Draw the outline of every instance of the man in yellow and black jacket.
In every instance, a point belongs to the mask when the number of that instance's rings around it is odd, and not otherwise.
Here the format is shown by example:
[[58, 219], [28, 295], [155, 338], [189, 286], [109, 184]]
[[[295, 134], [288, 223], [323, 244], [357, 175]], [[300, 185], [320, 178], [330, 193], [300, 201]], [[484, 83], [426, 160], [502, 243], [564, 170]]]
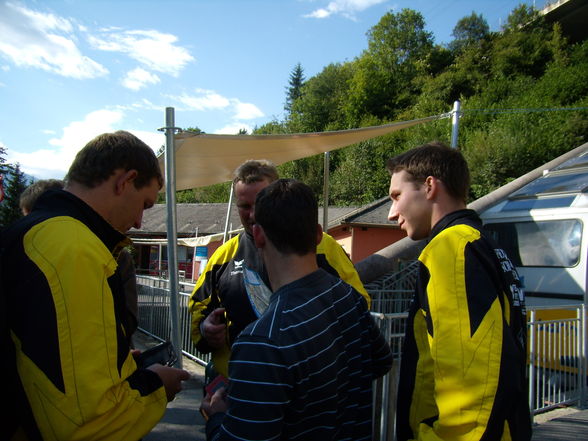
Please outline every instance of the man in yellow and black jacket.
[[[264, 160], [251, 160], [245, 162], [236, 170], [233, 184], [240, 218], [245, 231], [225, 243], [213, 253], [195, 286], [189, 305], [192, 316], [192, 338], [198, 350], [204, 353], [212, 352], [213, 365], [217, 372], [227, 376], [231, 345], [244, 328], [259, 317], [251, 303], [247, 294], [243, 277], [244, 267], [255, 272], [267, 287], [269, 282], [263, 262], [253, 241], [251, 230], [254, 223], [254, 206], [256, 194], [278, 178], [277, 170], [271, 162]], [[328, 272], [339, 277], [352, 286], [365, 297], [369, 308], [370, 299], [351, 261], [341, 246], [329, 234], [323, 233], [323, 237], [317, 248], [317, 264]]]
[[433, 441], [447, 440], [526, 441], [531, 440], [531, 421], [526, 390], [526, 324], [523, 292], [515, 269], [503, 250], [498, 248], [483, 229], [481, 221], [474, 211], [466, 209], [465, 200], [469, 183], [468, 167], [460, 152], [438, 143], [431, 143], [411, 150], [388, 161], [387, 167], [391, 174], [390, 195], [392, 202], [389, 219], [396, 221], [412, 240], [427, 239], [426, 245], [419, 257], [420, 267], [415, 296], [409, 312], [401, 365], [397, 406], [397, 440], [402, 441], [412, 440]]
[[2, 286], [2, 342], [9, 354], [2, 364], [8, 375], [9, 395], [4, 399], [9, 405], [2, 415], [8, 419], [1, 426], [2, 440], [84, 440], [88, 439], [137, 440], [147, 434], [163, 415], [167, 404], [181, 388], [181, 381], [190, 377], [186, 371], [159, 365], [138, 368], [131, 352], [123, 284], [116, 261], [119, 251], [130, 242], [123, 233], [133, 226], [140, 227], [143, 210], [154, 205], [162, 180], [156, 157], [148, 146], [126, 131], [102, 135], [89, 142], [78, 154], [68, 173], [65, 190], [51, 190], [40, 196], [30, 214], [2, 232], [1, 266]]

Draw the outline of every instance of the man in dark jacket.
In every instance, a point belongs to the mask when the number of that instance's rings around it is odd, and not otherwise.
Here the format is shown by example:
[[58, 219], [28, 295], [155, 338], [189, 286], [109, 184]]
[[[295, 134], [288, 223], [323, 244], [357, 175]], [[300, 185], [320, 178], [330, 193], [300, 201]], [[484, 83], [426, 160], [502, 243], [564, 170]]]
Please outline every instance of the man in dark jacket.
[[229, 364], [228, 401], [223, 400], [223, 389], [206, 397], [202, 405], [204, 412], [211, 416], [207, 423], [207, 439], [289, 439], [310, 440], [333, 439], [372, 439], [372, 381], [390, 370], [392, 359], [390, 348], [371, 317], [364, 297], [355, 289], [338, 278], [319, 268], [316, 258], [316, 245], [322, 238], [322, 229], [317, 223], [317, 204], [311, 189], [300, 181], [281, 179], [261, 190], [255, 201], [255, 223], [252, 228], [253, 237], [265, 264], [273, 293], [268, 307], [259, 319], [248, 325], [236, 339]]
[[502, 249], [491, 241], [475, 211], [466, 209], [466, 198], [469, 185], [469, 168], [460, 152], [439, 143], [429, 143], [388, 160], [387, 167], [391, 175], [389, 195], [392, 201], [389, 217], [414, 240], [427, 239], [427, 244], [419, 256], [420, 267], [415, 296], [409, 314], [402, 357], [397, 408], [397, 440], [499, 440], [528, 441], [531, 436], [531, 422], [526, 390], [526, 326], [523, 291], [515, 269]]
[[138, 368], [129, 347], [129, 327], [125, 320], [125, 293], [116, 259], [121, 249], [131, 241], [123, 234], [132, 227], [140, 228], [143, 212], [155, 203], [162, 179], [156, 157], [148, 146], [130, 133], [119, 131], [98, 136], [87, 144], [77, 155], [69, 170], [64, 190], [48, 190], [37, 199], [32, 212], [2, 233], [1, 265], [3, 320], [2, 338], [10, 354], [3, 367], [8, 369], [10, 421], [2, 425], [2, 439], [55, 440], [84, 439], [121, 439], [136, 440], [147, 434], [163, 415], [167, 404], [181, 388], [181, 381], [189, 378], [189, 372], [161, 365]]

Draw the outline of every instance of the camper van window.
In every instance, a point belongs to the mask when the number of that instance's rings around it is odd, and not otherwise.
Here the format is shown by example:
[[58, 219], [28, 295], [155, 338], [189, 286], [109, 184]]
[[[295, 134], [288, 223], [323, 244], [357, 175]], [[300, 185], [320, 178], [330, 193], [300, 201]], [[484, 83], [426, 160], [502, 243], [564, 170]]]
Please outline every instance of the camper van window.
[[504, 249], [516, 266], [521, 267], [572, 267], [578, 264], [580, 257], [580, 248], [582, 237], [582, 226], [580, 220], [568, 220], [546, 221], [532, 222], [490, 223], [486, 225], [487, 230], [491, 232], [495, 239]]

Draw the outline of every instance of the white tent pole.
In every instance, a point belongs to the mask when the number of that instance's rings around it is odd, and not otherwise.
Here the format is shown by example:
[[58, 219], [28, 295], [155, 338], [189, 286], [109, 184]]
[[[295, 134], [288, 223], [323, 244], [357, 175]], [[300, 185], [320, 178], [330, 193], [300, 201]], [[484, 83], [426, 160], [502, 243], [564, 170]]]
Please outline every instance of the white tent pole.
[[231, 209], [234, 192], [234, 187], [232, 183], [231, 182], [230, 191], [230, 195], [228, 204], [227, 209], [226, 219], [224, 232], [223, 239], [223, 243], [225, 243], [226, 242], [228, 237], [229, 225]]
[[330, 152], [328, 151], [324, 153], [324, 172], [323, 205], [323, 218], [322, 227], [324, 232], [328, 232], [328, 217], [329, 195], [329, 179], [330, 157]]
[[176, 248], [177, 238], [176, 194], [175, 167], [175, 147], [174, 136], [176, 131], [174, 109], [173, 107], [166, 108], [165, 126], [163, 130], [166, 136], [165, 163], [166, 191], [167, 225], [167, 239], [168, 271], [170, 295], [170, 302], [171, 340], [179, 356], [175, 366], [182, 368], [182, 348], [179, 325], [179, 314], [178, 289], [179, 285], [178, 278], [177, 247]]
[[460, 101], [456, 99], [452, 112], [452, 124], [451, 147], [456, 149], [458, 146], [459, 118], [460, 116]]

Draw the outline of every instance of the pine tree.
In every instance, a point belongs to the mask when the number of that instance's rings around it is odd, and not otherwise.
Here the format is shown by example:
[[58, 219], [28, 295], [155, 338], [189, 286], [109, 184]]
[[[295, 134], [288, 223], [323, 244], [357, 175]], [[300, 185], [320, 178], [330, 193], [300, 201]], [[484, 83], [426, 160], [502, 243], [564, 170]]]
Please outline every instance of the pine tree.
[[19, 206], [19, 200], [22, 193], [28, 185], [25, 175], [20, 169], [18, 162], [11, 171], [4, 176], [5, 199], [0, 204], [0, 227], [6, 227], [22, 217], [22, 213]]
[[300, 63], [297, 63], [290, 75], [289, 83], [289, 87], [287, 87], [287, 91], [286, 102], [284, 108], [289, 114], [292, 110], [292, 107], [294, 103], [302, 94], [301, 90], [305, 80], [304, 76], [304, 72], [302, 67]]
[[6, 163], [4, 156], [6, 153], [6, 149], [2, 146], [0, 144], [0, 204], [4, 198], [4, 194], [6, 183], [4, 182], [4, 178], [7, 173], [9, 169]]

